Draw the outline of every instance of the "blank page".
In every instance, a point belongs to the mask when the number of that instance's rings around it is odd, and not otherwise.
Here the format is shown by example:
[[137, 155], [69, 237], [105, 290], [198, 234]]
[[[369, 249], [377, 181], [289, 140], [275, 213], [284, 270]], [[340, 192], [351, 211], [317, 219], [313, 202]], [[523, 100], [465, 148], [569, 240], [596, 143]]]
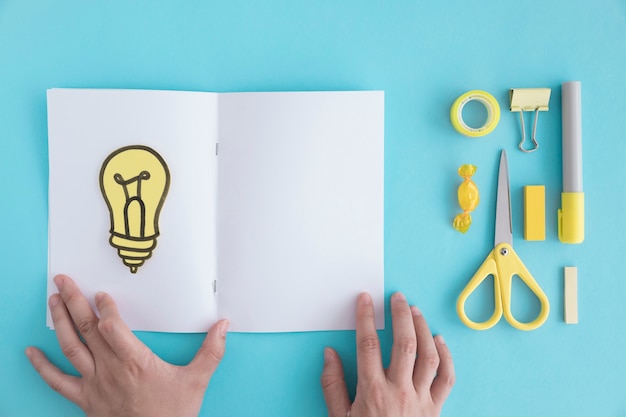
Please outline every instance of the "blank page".
[[219, 95], [218, 252], [218, 283], [219, 315], [230, 319], [232, 331], [272, 332], [355, 329], [355, 299], [362, 290], [372, 293], [377, 310], [377, 328], [384, 327], [383, 308], [384, 284], [383, 274], [384, 140], [384, 92], [294, 92], [290, 93], [232, 93]]

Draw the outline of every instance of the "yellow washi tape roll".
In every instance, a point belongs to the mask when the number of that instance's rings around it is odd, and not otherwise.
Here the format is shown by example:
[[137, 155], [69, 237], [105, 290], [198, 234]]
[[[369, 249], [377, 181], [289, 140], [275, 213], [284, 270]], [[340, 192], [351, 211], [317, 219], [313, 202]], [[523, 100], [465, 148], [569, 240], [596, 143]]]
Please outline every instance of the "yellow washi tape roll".
[[[472, 90], [458, 97], [453, 104], [450, 112], [450, 116], [453, 127], [460, 133], [469, 137], [476, 137], [483, 136], [493, 131], [499, 122], [500, 116], [500, 108], [496, 99], [490, 94], [481, 90]], [[486, 108], [488, 113], [486, 123], [481, 127], [477, 128], [473, 128], [467, 125], [463, 120], [462, 115], [462, 111], [465, 105], [474, 100], [481, 102]]]

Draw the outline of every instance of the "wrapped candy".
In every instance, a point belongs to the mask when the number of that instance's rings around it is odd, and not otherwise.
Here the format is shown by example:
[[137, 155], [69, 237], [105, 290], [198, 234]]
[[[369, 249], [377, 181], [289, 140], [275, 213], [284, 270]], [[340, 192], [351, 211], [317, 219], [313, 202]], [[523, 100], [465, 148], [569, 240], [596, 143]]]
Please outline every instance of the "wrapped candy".
[[476, 171], [476, 166], [469, 164], [465, 164], [458, 168], [458, 173], [464, 180], [460, 185], [458, 189], [458, 201], [463, 213], [458, 214], [454, 219], [453, 224], [454, 229], [462, 233], [466, 233], [468, 231], [472, 221], [470, 213], [476, 208], [479, 203], [479, 191], [475, 183], [470, 179]]

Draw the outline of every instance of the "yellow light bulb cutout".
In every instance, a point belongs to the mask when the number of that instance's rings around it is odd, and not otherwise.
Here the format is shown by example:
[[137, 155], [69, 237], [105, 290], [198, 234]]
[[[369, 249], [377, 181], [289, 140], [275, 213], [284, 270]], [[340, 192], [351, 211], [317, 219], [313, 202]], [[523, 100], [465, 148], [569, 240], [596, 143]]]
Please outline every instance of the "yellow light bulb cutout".
[[151, 257], [159, 235], [159, 216], [169, 189], [170, 175], [166, 162], [156, 151], [146, 146], [134, 145], [115, 150], [104, 160], [100, 173], [100, 188], [109, 210], [111, 226], [109, 244], [118, 250], [118, 255], [133, 274]]

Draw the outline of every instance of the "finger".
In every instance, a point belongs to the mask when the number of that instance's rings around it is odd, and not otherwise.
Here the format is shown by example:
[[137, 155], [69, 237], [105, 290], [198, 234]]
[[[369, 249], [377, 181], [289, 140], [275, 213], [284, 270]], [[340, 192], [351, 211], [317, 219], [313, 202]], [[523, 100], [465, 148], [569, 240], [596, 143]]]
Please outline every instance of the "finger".
[[440, 407], [441, 407], [449, 395], [455, 382], [455, 372], [451, 354], [442, 336], [436, 336], [434, 339], [440, 360], [440, 364], [431, 388], [431, 395], [434, 402]]
[[69, 313], [79, 332], [90, 348], [98, 350], [102, 348], [106, 343], [98, 330], [98, 318], [85, 298], [73, 280], [67, 276], [63, 275], [58, 275], [53, 279], [56, 285]]
[[422, 314], [418, 308], [414, 306], [411, 308], [417, 341], [417, 356], [415, 368], [413, 375], [413, 382], [415, 387], [418, 392], [430, 392], [431, 386], [439, 365], [439, 357], [432, 335], [426, 322]]
[[359, 380], [372, 381], [384, 377], [381, 355], [380, 343], [376, 329], [373, 303], [370, 294], [366, 293], [361, 293], [358, 298], [357, 303], [356, 330], [357, 348], [357, 373]]
[[417, 344], [415, 329], [411, 310], [404, 296], [400, 293], [396, 293], [391, 298], [392, 325], [393, 327], [393, 342], [390, 365], [387, 371], [387, 376], [390, 381], [398, 383], [411, 383], [416, 360]]
[[45, 355], [39, 349], [32, 347], [28, 347], [25, 352], [31, 364], [45, 382], [53, 389], [69, 400], [81, 406], [81, 378], [65, 374], [49, 361]]
[[80, 340], [77, 333], [72, 320], [59, 294], [53, 294], [49, 300], [49, 305], [59, 345], [63, 353], [82, 376], [94, 371], [94, 362], [93, 357], [87, 346]]
[[321, 383], [329, 417], [343, 417], [347, 416], [351, 406], [344, 377], [343, 367], [340, 359], [337, 353], [331, 348], [324, 349], [324, 366], [321, 378]]
[[200, 377], [202, 381], [208, 384], [208, 382], [217, 368], [223, 357], [225, 352], [226, 335], [229, 323], [228, 320], [223, 319], [214, 324], [209, 330], [204, 340], [202, 345], [189, 365], [190, 369], [193, 369]]
[[96, 306], [100, 314], [98, 325], [99, 332], [118, 358], [124, 361], [132, 360], [145, 353], [148, 348], [135, 336], [127, 325], [122, 319], [115, 303], [111, 296], [103, 292], [98, 292], [95, 297]]

